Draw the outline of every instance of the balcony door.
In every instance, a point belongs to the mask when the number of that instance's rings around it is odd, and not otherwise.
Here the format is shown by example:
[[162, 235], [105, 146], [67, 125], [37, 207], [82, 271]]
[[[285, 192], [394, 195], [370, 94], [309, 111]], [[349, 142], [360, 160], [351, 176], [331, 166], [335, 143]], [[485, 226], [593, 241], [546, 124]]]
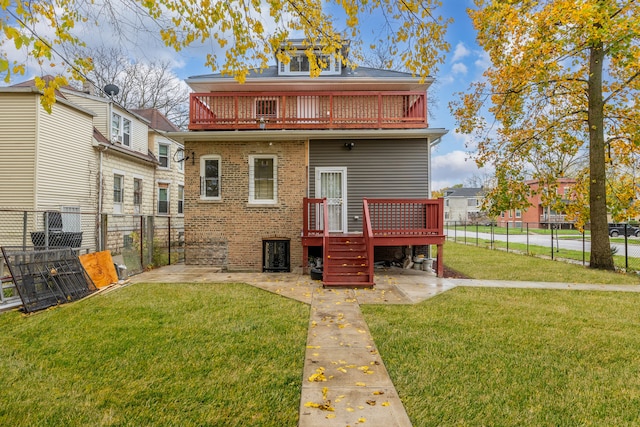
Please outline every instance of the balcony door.
[[[347, 232], [347, 193], [346, 189], [347, 171], [346, 167], [335, 167], [333, 168], [323, 167], [316, 168], [315, 185], [315, 194], [317, 198], [326, 198], [328, 207], [328, 228], [329, 232]], [[322, 218], [322, 214], [318, 217]]]

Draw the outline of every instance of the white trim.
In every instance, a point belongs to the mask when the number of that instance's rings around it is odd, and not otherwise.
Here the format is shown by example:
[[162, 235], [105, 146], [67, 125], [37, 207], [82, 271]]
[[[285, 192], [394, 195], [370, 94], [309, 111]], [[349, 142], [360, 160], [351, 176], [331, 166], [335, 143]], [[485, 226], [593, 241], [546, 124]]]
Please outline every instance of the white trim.
[[[171, 165], [172, 149], [171, 151], [172, 144], [169, 142], [159, 142], [157, 143], [158, 163], [158, 168], [164, 170], [166, 170], [171, 169]], [[161, 156], [160, 153], [160, 147], [166, 147], [167, 149], [166, 160], [167, 158], [167, 165], [163, 167], [160, 163]]]
[[[200, 169], [199, 173], [200, 181], [200, 200], [207, 201], [217, 201], [221, 200], [222, 186], [221, 187], [222, 163], [220, 155], [211, 154], [207, 155], [200, 156]], [[204, 173], [205, 169], [205, 162], [208, 160], [218, 160], [218, 183], [217, 181], [218, 189], [218, 196], [206, 196], [205, 183], [205, 177]]]
[[115, 174], [125, 176], [127, 176], [126, 172], [123, 170], [116, 169], [112, 169], [112, 172], [115, 176]]
[[348, 232], [348, 220], [347, 175], [347, 167], [315, 167], [315, 197], [320, 199], [322, 189], [320, 175], [323, 173], [340, 173], [342, 176], [341, 189], [342, 195], [340, 203], [341, 207], [341, 215], [342, 229], [330, 229], [329, 232]]
[[[278, 203], [278, 160], [277, 155], [271, 154], [257, 154], [248, 156], [249, 176], [249, 198], [248, 203], [252, 205], [274, 205]], [[273, 160], [273, 199], [255, 199], [255, 190], [254, 167], [255, 160], [259, 160], [260, 159], [269, 159]]]

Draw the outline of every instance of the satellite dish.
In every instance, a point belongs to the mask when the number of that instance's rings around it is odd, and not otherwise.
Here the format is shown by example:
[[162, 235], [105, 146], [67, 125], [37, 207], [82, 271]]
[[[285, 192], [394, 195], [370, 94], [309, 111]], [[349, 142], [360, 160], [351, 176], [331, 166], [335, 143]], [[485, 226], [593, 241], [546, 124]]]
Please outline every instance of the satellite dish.
[[119, 92], [119, 87], [113, 84], [107, 84], [104, 88], [104, 92], [108, 94], [111, 97], [118, 94]]

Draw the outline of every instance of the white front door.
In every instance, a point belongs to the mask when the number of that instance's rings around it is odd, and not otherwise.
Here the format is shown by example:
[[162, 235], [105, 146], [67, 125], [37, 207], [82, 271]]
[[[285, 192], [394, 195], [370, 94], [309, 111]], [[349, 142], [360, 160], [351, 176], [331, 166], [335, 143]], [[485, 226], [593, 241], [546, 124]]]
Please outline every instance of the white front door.
[[347, 232], [347, 212], [346, 173], [347, 171], [345, 167], [328, 168], [324, 167], [316, 168], [315, 187], [315, 194], [317, 198], [326, 198], [328, 207], [328, 228], [329, 232]]

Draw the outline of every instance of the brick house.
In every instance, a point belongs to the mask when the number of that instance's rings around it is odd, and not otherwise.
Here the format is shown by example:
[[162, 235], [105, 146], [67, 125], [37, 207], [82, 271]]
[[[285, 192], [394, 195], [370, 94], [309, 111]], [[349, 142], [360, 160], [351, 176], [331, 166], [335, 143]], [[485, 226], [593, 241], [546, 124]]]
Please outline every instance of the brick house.
[[189, 132], [168, 135], [185, 143], [185, 226], [186, 260], [188, 264], [215, 265], [227, 270], [266, 271], [288, 271], [307, 267], [307, 258], [319, 256], [324, 259], [324, 285], [349, 283], [364, 286], [373, 285], [374, 248], [438, 244], [438, 272], [442, 274], [442, 200], [429, 199], [431, 147], [447, 132], [441, 128], [430, 128], [427, 122], [427, 90], [433, 79], [420, 80], [402, 72], [365, 68], [350, 69], [328, 56], [329, 67], [316, 78], [309, 78], [309, 63], [299, 40], [299, 49], [288, 64], [280, 63], [265, 70], [250, 73], [243, 85], [221, 74], [190, 77], [186, 81], [191, 88]]
[[[529, 180], [524, 182], [530, 187], [532, 194], [528, 196], [529, 207], [523, 210], [517, 209], [501, 213], [497, 219], [498, 226], [521, 227], [527, 224], [531, 227], [542, 228], [546, 228], [555, 224], [566, 224], [565, 217], [565, 213], [557, 211], [543, 203], [540, 188], [540, 184], [538, 180]], [[576, 183], [575, 179], [569, 178], [558, 178], [557, 183], [556, 194], [565, 200], [569, 198], [569, 193], [571, 189]]]

